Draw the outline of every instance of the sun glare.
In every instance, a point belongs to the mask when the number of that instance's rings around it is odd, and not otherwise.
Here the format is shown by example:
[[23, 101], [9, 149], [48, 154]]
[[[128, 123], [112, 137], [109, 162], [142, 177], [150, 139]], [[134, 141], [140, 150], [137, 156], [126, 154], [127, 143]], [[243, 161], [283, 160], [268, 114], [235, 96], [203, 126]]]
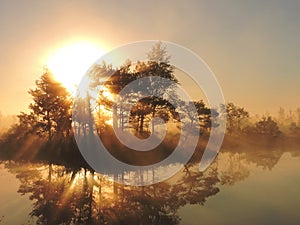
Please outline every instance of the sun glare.
[[54, 51], [50, 56], [47, 61], [47, 66], [53, 73], [57, 80], [63, 84], [70, 92], [74, 94], [76, 90], [76, 87], [91, 65], [107, 51], [104, 48], [92, 43], [86, 42], [79, 42], [77, 43], [73, 43], [69, 45], [65, 46]]

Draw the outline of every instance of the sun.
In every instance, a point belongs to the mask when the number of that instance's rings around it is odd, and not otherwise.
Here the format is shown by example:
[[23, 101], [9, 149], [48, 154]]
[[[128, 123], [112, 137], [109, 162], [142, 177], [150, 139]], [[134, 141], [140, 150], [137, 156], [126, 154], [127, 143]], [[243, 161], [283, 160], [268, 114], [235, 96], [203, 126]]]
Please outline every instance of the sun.
[[63, 84], [70, 93], [74, 94], [78, 85], [90, 66], [106, 52], [105, 48], [96, 44], [89, 42], [76, 42], [64, 46], [53, 51], [50, 55], [47, 61], [46, 65], [52, 72], [57, 80]]

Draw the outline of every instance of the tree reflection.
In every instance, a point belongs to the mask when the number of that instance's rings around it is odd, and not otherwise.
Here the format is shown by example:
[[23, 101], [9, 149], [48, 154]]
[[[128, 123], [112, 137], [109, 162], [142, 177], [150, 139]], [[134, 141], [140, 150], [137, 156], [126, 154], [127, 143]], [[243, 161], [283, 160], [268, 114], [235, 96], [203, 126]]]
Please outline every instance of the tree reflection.
[[[164, 182], [142, 187], [134, 187], [116, 183], [112, 181], [125, 174], [101, 175], [89, 170], [67, 168], [63, 166], [39, 164], [29, 164], [11, 161], [6, 163], [6, 167], [20, 180], [21, 184], [18, 192], [22, 194], [28, 194], [33, 202], [33, 209], [30, 215], [36, 218], [37, 224], [110, 224], [114, 225], [139, 224], [143, 225], [154, 224], [180, 224], [178, 210], [185, 205], [198, 204], [202, 205], [206, 202], [208, 197], [215, 195], [219, 192], [222, 185], [233, 185], [237, 182], [246, 179], [250, 174], [250, 166], [260, 167], [264, 164], [263, 169], [267, 168], [271, 169], [277, 163], [281, 156], [278, 151], [262, 150], [259, 155], [255, 152], [223, 152], [213, 164], [205, 172], [199, 172], [198, 164], [192, 163], [185, 165], [184, 169], [172, 178]], [[153, 176], [147, 176], [142, 179], [153, 179]]]
[[10, 162], [5, 165], [11, 172], [16, 174], [21, 183], [19, 190], [21, 194], [30, 194], [30, 199], [34, 201], [33, 205], [33, 209], [30, 215], [37, 218], [37, 224], [146, 224], [179, 224], [180, 218], [177, 213], [178, 209], [187, 204], [203, 204], [209, 196], [216, 194], [219, 190], [216, 186], [219, 180], [217, 176], [216, 168], [209, 170], [204, 173], [197, 173], [195, 169], [197, 165], [188, 165], [185, 170], [180, 172], [180, 177], [174, 181], [167, 181], [149, 186], [139, 187], [128, 186], [112, 182], [105, 176], [83, 169], [78, 171], [55, 165], [28, 165], [20, 163]]
[[250, 174], [250, 172], [245, 163], [242, 163], [244, 159], [244, 154], [238, 153], [231, 153], [233, 154], [229, 154], [227, 160], [226, 159], [226, 164], [224, 169], [220, 175], [221, 184], [232, 185], [234, 185], [236, 181], [238, 181], [245, 180]]

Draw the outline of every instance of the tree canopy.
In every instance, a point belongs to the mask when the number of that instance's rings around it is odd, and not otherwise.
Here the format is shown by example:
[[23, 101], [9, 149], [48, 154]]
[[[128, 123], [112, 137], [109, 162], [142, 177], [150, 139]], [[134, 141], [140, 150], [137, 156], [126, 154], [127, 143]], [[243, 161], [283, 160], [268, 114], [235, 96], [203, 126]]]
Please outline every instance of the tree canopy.
[[[39, 135], [43, 135], [47, 134], [49, 142], [57, 133], [59, 135], [68, 136], [70, 132], [71, 124], [71, 107], [72, 103], [71, 98], [69, 94], [65, 88], [60, 83], [56, 81], [51, 73], [47, 68], [45, 70], [40, 79], [36, 81], [36, 88], [29, 91], [29, 93], [32, 97], [33, 101], [34, 102], [29, 105], [30, 113], [27, 117], [21, 117], [26, 120], [21, 123], [31, 122], [32, 127], [36, 128]], [[28, 118], [30, 114], [32, 118]]]

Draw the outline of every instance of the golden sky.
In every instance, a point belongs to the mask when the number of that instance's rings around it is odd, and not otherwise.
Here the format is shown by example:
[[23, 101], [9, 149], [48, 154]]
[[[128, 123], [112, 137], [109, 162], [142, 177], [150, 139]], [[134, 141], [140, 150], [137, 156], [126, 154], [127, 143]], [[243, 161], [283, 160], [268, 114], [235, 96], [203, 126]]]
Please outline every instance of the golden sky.
[[[300, 15], [298, 11], [300, 7], [300, 1], [260, 0], [246, 1], [231, 0], [225, 1], [124, 1], [78, 0], [69, 1], [65, 0], [40, 1], [34, 0], [20, 1], [14, 0], [8, 1], [0, 0], [0, 73], [1, 77], [0, 88], [0, 111], [6, 114], [15, 114], [27, 108], [30, 98], [27, 92], [29, 88], [34, 87], [34, 82], [41, 74], [43, 66], [49, 64], [49, 58], [68, 46], [78, 43], [88, 43], [99, 48], [99, 58], [102, 53], [123, 44], [135, 41], [154, 39], [174, 42], [189, 48], [200, 56], [211, 68], [215, 74], [223, 90], [226, 101], [232, 101], [254, 113], [262, 114], [267, 112], [276, 113], [280, 106], [291, 109], [300, 106], [298, 99], [300, 92], [300, 76], [299, 72], [300, 46]], [[97, 59], [97, 54], [90, 56], [91, 64]]]

